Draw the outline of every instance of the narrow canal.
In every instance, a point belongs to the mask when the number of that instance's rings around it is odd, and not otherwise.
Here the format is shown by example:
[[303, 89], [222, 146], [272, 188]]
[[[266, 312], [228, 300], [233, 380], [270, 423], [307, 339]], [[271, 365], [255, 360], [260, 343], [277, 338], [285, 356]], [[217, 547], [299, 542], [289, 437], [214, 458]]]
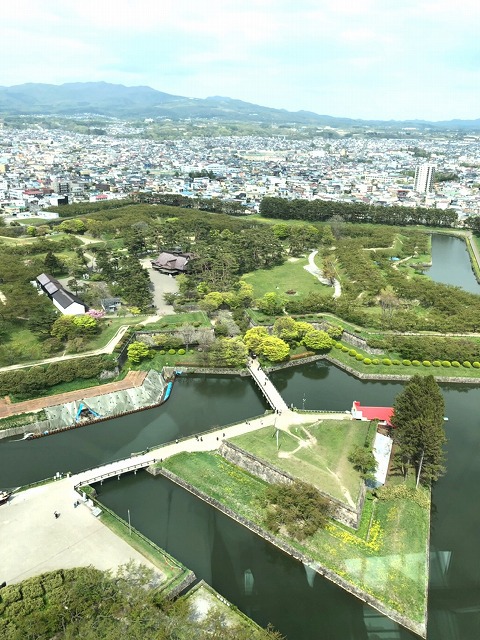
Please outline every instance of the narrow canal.
[[457, 286], [471, 293], [480, 294], [480, 285], [477, 281], [473, 273], [467, 248], [465, 241], [458, 237], [438, 233], [432, 235], [432, 266], [426, 270], [426, 275], [434, 281], [446, 284]]
[[75, 472], [127, 457], [146, 448], [229, 423], [236, 422], [263, 413], [267, 406], [251, 379], [237, 376], [186, 376], [178, 377], [169, 400], [161, 407], [96, 424], [29, 441], [21, 441], [18, 436], [6, 441], [0, 441], [0, 488], [15, 487], [53, 476], [57, 472]]

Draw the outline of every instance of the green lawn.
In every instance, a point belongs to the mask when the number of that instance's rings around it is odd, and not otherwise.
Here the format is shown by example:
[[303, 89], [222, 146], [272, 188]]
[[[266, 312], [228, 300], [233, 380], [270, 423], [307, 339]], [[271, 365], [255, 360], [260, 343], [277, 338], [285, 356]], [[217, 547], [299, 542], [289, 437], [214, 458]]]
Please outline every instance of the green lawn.
[[269, 462], [275, 466], [329, 494], [352, 507], [355, 507], [361, 486], [361, 478], [347, 458], [351, 450], [357, 445], [363, 446], [366, 440], [373, 442], [374, 430], [369, 423], [356, 421], [323, 420], [316, 424], [291, 427], [290, 433], [283, 431], [279, 432], [279, 450], [273, 427], [268, 427], [231, 439], [232, 443]]
[[[333, 522], [302, 543], [279, 535], [283, 539], [313, 560], [329, 568], [349, 582], [359, 587], [393, 609], [419, 623], [423, 623], [426, 609], [427, 557], [426, 551], [429, 529], [429, 492], [421, 487], [416, 494], [414, 490], [405, 496], [383, 501], [368, 500], [359, 533]], [[169, 459], [162, 465], [237, 513], [263, 527], [265, 511], [263, 505], [265, 483], [222, 459], [217, 453], [184, 453]]]
[[303, 268], [309, 261], [305, 258], [299, 258], [294, 261], [288, 261], [281, 265], [268, 269], [259, 270], [244, 275], [242, 279], [253, 286], [255, 298], [263, 297], [264, 293], [273, 292], [289, 296], [286, 292], [292, 290], [297, 292], [293, 295], [302, 297], [311, 292], [317, 292], [327, 296], [333, 296], [333, 288], [322, 284], [312, 275]]

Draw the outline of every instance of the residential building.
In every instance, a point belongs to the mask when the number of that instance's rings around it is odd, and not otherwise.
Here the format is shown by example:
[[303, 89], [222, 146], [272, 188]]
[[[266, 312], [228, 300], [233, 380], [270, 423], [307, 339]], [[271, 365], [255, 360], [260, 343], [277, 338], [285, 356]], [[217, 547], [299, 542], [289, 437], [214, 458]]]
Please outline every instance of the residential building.
[[428, 193], [432, 191], [435, 172], [436, 166], [432, 164], [425, 163], [416, 167], [415, 170], [414, 189], [419, 193]]

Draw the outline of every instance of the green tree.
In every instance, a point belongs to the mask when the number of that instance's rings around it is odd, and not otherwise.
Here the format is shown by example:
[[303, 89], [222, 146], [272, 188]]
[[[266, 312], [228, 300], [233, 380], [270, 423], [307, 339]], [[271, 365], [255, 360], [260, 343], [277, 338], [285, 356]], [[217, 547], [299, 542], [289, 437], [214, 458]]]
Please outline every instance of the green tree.
[[99, 328], [99, 324], [94, 318], [87, 314], [88, 315], [75, 316], [73, 322], [76, 328], [76, 336], [85, 336], [92, 335], [98, 332]]
[[373, 454], [372, 450], [366, 447], [356, 446], [351, 452], [348, 457], [348, 459], [353, 465], [354, 469], [360, 472], [362, 478], [367, 479], [371, 478], [375, 472], [377, 467], [377, 463]]
[[294, 343], [298, 339], [299, 335], [299, 331], [298, 324], [294, 319], [288, 316], [283, 316], [276, 319], [273, 328], [273, 334], [290, 344]]
[[64, 267], [63, 263], [52, 251], [48, 251], [45, 257], [44, 262], [44, 266], [46, 273], [53, 275], [60, 273]]
[[243, 339], [248, 349], [253, 352], [259, 352], [261, 345], [265, 338], [269, 337], [269, 334], [266, 328], [260, 326], [258, 327], [254, 327], [248, 330], [245, 334]]
[[440, 389], [432, 375], [426, 376], [415, 375], [409, 380], [404, 389], [395, 399], [393, 415], [391, 421], [395, 428], [394, 435], [396, 441], [400, 447], [404, 463], [403, 467], [405, 477], [408, 470], [408, 465], [412, 465], [416, 468], [417, 480], [428, 485], [446, 472], [444, 447], [446, 440], [444, 428], [444, 400]]
[[278, 315], [283, 311], [284, 303], [284, 299], [274, 292], [266, 292], [262, 298], [256, 301], [258, 309], [267, 315], [273, 316]]
[[262, 342], [259, 349], [260, 353], [273, 362], [283, 361], [288, 357], [290, 349], [289, 345], [284, 341], [274, 336], [267, 336]]
[[87, 229], [86, 225], [82, 220], [78, 219], [69, 219], [71, 220], [66, 220], [61, 223], [57, 228], [60, 232], [75, 234], [83, 234]]
[[149, 356], [149, 350], [148, 346], [144, 343], [139, 341], [135, 341], [129, 345], [127, 349], [128, 357], [129, 361], [135, 364], [137, 364]]
[[303, 339], [303, 343], [307, 348], [316, 350], [321, 351], [326, 351], [332, 348], [333, 344], [333, 339], [329, 336], [327, 332], [320, 330], [314, 329], [305, 334]]
[[57, 339], [62, 340], [69, 339], [75, 337], [77, 330], [77, 328], [74, 321], [76, 317], [67, 315], [62, 315], [53, 323], [50, 334]]

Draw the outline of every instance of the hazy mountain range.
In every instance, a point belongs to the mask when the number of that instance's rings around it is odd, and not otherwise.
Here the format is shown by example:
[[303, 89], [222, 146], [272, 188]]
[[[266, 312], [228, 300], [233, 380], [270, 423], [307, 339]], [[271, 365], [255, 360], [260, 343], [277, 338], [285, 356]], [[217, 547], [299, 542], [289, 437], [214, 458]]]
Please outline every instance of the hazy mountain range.
[[168, 94], [146, 86], [129, 87], [103, 82], [88, 82], [84, 83], [69, 83], [58, 85], [30, 83], [7, 87], [0, 87], [0, 115], [57, 115], [68, 116], [88, 113], [127, 119], [164, 117], [174, 119], [215, 119], [221, 121], [261, 122], [272, 124], [292, 123], [338, 127], [347, 127], [367, 125], [379, 126], [415, 126], [456, 129], [480, 129], [480, 119], [431, 122], [420, 120], [399, 121], [359, 120], [322, 115], [307, 111], [290, 112], [286, 110], [265, 107], [226, 97], [215, 96], [204, 99], [192, 98]]

